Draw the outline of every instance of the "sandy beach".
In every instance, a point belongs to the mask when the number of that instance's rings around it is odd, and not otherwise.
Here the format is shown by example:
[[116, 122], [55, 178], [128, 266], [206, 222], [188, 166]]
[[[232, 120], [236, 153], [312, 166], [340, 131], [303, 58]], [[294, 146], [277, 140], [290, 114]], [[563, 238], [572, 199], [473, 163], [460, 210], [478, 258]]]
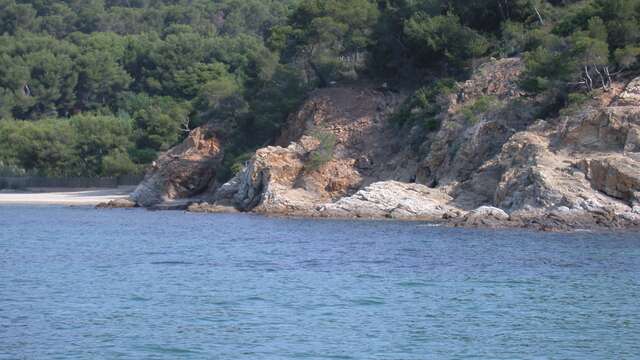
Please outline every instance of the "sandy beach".
[[116, 199], [126, 199], [135, 187], [129, 186], [115, 188], [77, 189], [30, 189], [30, 191], [0, 192], [0, 205], [70, 205], [81, 206], [79, 205], [93, 206]]

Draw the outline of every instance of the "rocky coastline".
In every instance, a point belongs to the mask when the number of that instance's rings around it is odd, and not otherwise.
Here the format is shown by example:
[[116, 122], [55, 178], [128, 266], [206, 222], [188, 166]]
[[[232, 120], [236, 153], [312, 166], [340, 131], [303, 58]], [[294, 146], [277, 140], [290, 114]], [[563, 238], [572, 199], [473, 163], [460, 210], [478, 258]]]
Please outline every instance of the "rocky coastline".
[[[568, 231], [578, 229], [640, 229], [640, 78], [617, 82], [609, 91], [598, 94], [576, 108], [552, 118], [540, 118], [539, 99], [527, 96], [516, 84], [523, 65], [519, 58], [490, 60], [478, 67], [471, 79], [457, 85], [457, 92], [442, 98], [438, 130], [426, 132], [421, 126], [397, 128], [390, 119], [406, 96], [399, 92], [364, 85], [326, 88], [316, 91], [297, 112], [291, 115], [288, 124], [274, 145], [259, 149], [234, 178], [223, 184], [217, 180], [217, 172], [224, 158], [224, 143], [215, 127], [210, 125], [194, 130], [184, 142], [161, 156], [130, 198], [136, 205], [153, 209], [176, 208], [208, 213], [235, 211], [294, 217], [420, 220], [455, 226], [500, 228], [514, 227], [548, 231]], [[469, 118], [465, 111], [481, 100], [491, 99], [492, 105]]]

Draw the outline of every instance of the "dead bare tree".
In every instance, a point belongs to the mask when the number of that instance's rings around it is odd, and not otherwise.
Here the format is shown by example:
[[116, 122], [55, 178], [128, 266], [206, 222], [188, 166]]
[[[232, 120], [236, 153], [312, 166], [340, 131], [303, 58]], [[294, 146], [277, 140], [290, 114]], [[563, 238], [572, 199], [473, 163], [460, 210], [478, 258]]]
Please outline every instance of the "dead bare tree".
[[605, 91], [608, 91], [609, 87], [609, 85], [607, 81], [605, 81], [605, 79], [602, 73], [598, 68], [598, 66], [594, 64], [593, 67], [594, 70], [599, 77], [601, 81], [602, 87]]
[[182, 119], [180, 127], [180, 131], [187, 133], [189, 133], [191, 132], [190, 125], [190, 121], [189, 117], [186, 116]]
[[591, 76], [590, 75], [590, 71], [588, 65], [585, 65], [584, 68], [584, 82], [588, 91], [592, 91], [593, 89], [593, 81]]

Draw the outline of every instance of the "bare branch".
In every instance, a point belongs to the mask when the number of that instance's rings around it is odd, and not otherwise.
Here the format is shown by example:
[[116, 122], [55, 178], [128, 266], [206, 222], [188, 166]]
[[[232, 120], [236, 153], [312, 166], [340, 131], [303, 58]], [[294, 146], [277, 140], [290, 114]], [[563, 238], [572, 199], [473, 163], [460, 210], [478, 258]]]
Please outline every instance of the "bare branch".
[[539, 11], [537, 7], [537, 6], [534, 5], [534, 9], [538, 18], [539, 21], [542, 26], [544, 26], [544, 20]]

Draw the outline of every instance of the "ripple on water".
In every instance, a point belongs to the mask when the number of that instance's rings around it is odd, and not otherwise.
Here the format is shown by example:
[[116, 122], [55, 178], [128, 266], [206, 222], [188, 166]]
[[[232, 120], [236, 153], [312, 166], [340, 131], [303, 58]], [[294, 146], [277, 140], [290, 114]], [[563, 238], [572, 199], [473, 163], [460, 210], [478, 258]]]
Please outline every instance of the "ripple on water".
[[155, 265], [192, 265], [195, 263], [184, 261], [155, 261], [150, 263], [150, 264]]
[[635, 234], [548, 234], [517, 231], [488, 231], [428, 227], [402, 222], [334, 221], [277, 219], [240, 215], [191, 216], [180, 212], [98, 211], [88, 208], [71, 210], [59, 207], [0, 207], [0, 359], [323, 359], [361, 359], [384, 360], [521, 358], [530, 359], [635, 359], [640, 352], [640, 260], [640, 238]]
[[156, 353], [161, 354], [197, 354], [202, 352], [191, 349], [189, 349], [174, 347], [169, 347], [157, 345], [146, 345], [140, 348], [140, 349], [146, 352]]
[[375, 306], [384, 305], [385, 303], [384, 299], [380, 298], [361, 298], [359, 299], [354, 299], [350, 300], [350, 302], [356, 305], [361, 306]]

